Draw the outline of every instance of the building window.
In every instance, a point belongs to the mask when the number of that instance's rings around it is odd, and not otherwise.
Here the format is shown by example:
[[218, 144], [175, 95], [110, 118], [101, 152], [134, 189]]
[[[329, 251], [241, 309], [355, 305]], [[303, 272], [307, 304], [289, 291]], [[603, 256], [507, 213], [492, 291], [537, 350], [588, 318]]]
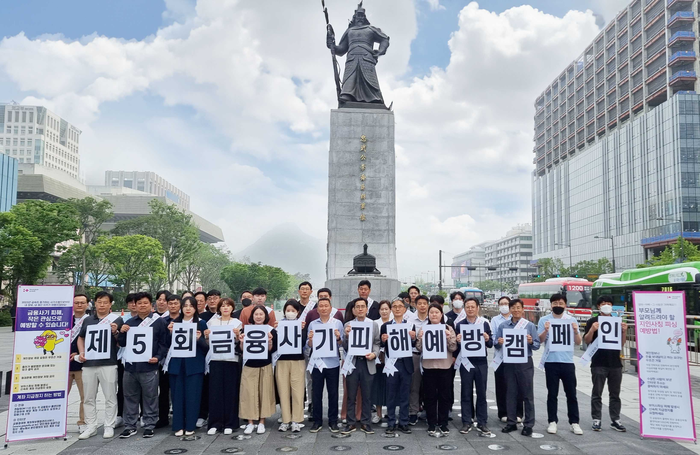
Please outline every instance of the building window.
[[14, 134], [18, 134], [19, 130], [19, 127], [18, 126], [14, 126]]
[[25, 139], [23, 138], [21, 139], [20, 140], [20, 146], [25, 146]]
[[28, 129], [28, 134], [31, 134], [29, 135], [33, 134], [33, 130], [34, 130], [33, 126], [29, 126]]
[[6, 130], [6, 134], [11, 134], [12, 128], [9, 126], [7, 126]]
[[25, 111], [23, 112], [22, 113], [22, 122], [25, 123], [26, 123], [27, 117], [27, 112]]
[[31, 111], [29, 113], [29, 123], [33, 123], [34, 121], [34, 113], [35, 112]]
[[16, 146], [18, 145], [18, 140], [17, 138], [13, 138], [13, 145]]
[[19, 158], [19, 163], [24, 163], [24, 158]]
[[33, 139], [27, 139], [27, 146], [30, 146], [31, 148], [33, 141]]
[[133, 188], [133, 180], [131, 179], [126, 179], [125, 177], [123, 184], [124, 187], [129, 188]]
[[113, 178], [111, 182], [111, 186], [114, 187], [119, 187], [119, 179], [117, 178]]

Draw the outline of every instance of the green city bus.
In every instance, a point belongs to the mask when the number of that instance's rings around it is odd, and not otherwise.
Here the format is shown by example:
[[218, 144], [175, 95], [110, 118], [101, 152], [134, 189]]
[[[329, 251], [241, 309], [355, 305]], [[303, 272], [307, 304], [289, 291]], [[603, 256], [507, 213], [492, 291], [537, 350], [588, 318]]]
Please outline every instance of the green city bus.
[[627, 270], [621, 273], [601, 275], [599, 279], [594, 282], [592, 292], [592, 300], [594, 304], [601, 295], [610, 295], [613, 300], [613, 312], [633, 312], [632, 291], [684, 291], [686, 295], [686, 311], [688, 315], [700, 315], [700, 301], [699, 297], [700, 285], [700, 262], [688, 262], [669, 265]]

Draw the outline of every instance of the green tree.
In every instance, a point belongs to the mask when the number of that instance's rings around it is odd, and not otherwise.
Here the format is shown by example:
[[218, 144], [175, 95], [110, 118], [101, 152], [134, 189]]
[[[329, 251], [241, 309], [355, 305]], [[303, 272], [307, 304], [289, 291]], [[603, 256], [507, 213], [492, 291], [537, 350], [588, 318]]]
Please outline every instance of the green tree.
[[540, 282], [544, 281], [548, 278], [558, 275], [566, 276], [568, 271], [564, 266], [563, 261], [557, 258], [539, 258], [537, 262], [538, 273], [539, 277], [533, 278], [532, 282]]
[[[224, 293], [228, 285], [221, 279], [221, 270], [227, 266], [233, 263], [230, 252], [224, 247], [219, 247], [209, 244], [203, 244], [201, 249], [197, 252], [197, 258], [200, 265], [199, 278], [201, 286], [206, 290], [216, 289]], [[237, 300], [239, 295], [231, 294]]]
[[117, 285], [123, 286], [125, 292], [141, 289], [144, 284], [148, 284], [159, 278], [166, 278], [162, 259], [163, 255], [163, 248], [156, 239], [142, 235], [114, 236], [99, 244], [99, 248], [109, 266], [109, 273], [111, 280]]
[[637, 267], [641, 268], [653, 266], [669, 265], [674, 263], [700, 261], [700, 251], [696, 245], [684, 239], [679, 236], [676, 243], [669, 245], [658, 255], [651, 258], [642, 264], [638, 264]]
[[81, 277], [75, 282], [81, 292], [84, 292], [85, 288], [84, 278], [88, 275], [88, 250], [94, 244], [101, 233], [101, 224], [113, 217], [112, 204], [106, 200], [99, 201], [89, 196], [82, 199], [70, 199], [65, 202], [74, 209], [79, 223], [78, 236], [78, 242], [74, 249], [73, 253], [78, 260], [80, 267]]
[[[30, 230], [20, 225], [16, 221], [16, 216], [10, 212], [2, 212], [0, 215], [0, 287], [7, 275], [14, 277], [14, 271], [22, 267], [25, 261], [29, 261], [38, 255], [41, 248], [41, 242]], [[9, 291], [13, 301], [16, 287], [11, 285]]]
[[585, 278], [589, 275], [599, 275], [613, 272], [612, 263], [606, 258], [601, 258], [596, 261], [586, 260], [577, 262], [574, 266], [567, 270], [567, 276], [577, 276], [581, 278]]
[[192, 222], [192, 216], [185, 213], [173, 205], [154, 199], [148, 203], [152, 211], [149, 215], [120, 222], [115, 227], [111, 234], [119, 236], [139, 234], [157, 239], [160, 243], [163, 251], [163, 259], [168, 287], [173, 290], [175, 282], [196, 252], [200, 242], [197, 229]]
[[263, 287], [268, 291], [268, 300], [276, 300], [285, 296], [289, 288], [291, 280], [290, 275], [280, 268], [258, 263], [245, 264], [245, 263], [234, 262], [222, 269], [220, 277], [227, 285], [234, 296], [240, 295], [243, 290], [250, 289], [257, 287]]
[[502, 286], [501, 282], [494, 280], [486, 280], [475, 283], [475, 287], [487, 293], [496, 292], [501, 290]]
[[75, 211], [70, 205], [63, 203], [50, 203], [43, 201], [28, 201], [14, 206], [10, 212], [15, 218], [13, 223], [26, 229], [38, 242], [38, 248], [24, 251], [24, 258], [20, 263], [16, 264], [8, 271], [7, 280], [11, 295], [14, 299], [15, 288], [20, 284], [34, 284], [45, 276], [53, 254], [65, 250], [64, 242], [76, 240], [79, 227]]

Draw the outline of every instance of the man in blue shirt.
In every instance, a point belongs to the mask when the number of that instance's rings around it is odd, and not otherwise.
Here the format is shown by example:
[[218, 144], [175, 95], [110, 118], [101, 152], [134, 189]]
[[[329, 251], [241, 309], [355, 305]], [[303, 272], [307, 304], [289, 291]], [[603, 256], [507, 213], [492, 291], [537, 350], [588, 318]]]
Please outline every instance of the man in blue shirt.
[[578, 326], [574, 319], [566, 314], [567, 301], [564, 295], [557, 293], [550, 297], [552, 313], [540, 319], [538, 326], [539, 338], [542, 343], [548, 343], [549, 331], [552, 320], [572, 319], [572, 324], [573, 344], [571, 350], [551, 352], [545, 351], [546, 358], [543, 359], [546, 377], [546, 384], [548, 392], [547, 402], [548, 418], [549, 425], [547, 431], [551, 434], [556, 434], [558, 419], [557, 415], [559, 384], [560, 379], [563, 384], [567, 399], [568, 418], [573, 433], [579, 435], [583, 434], [579, 424], [579, 412], [576, 394], [576, 370], [573, 357], [573, 347], [581, 344], [581, 337]]
[[[502, 363], [499, 368], [504, 368], [507, 384], [507, 424], [502, 430], [503, 434], [517, 430], [517, 403], [520, 394], [524, 401], [524, 415], [522, 435], [531, 436], [535, 420], [533, 380], [534, 376], [534, 368], [532, 360], [532, 351], [540, 349], [540, 341], [537, 335], [537, 329], [533, 323], [525, 320], [519, 328], [527, 329], [527, 353], [528, 359], [527, 363]], [[504, 347], [503, 330], [516, 328], [523, 318], [524, 312], [523, 302], [519, 299], [513, 299], [509, 304], [512, 316], [510, 320], [502, 323], [498, 328], [495, 336], [497, 341], [494, 347], [500, 350]]]

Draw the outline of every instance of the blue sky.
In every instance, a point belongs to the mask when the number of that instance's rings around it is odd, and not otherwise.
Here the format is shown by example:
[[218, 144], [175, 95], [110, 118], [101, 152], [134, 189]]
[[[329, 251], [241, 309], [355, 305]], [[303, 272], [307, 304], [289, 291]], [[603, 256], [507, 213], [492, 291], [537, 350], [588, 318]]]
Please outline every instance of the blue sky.
[[[194, 0], [45, 1], [25, 0], [4, 3], [0, 23], [0, 100], [44, 104], [82, 129], [81, 164], [87, 184], [102, 183], [104, 169], [132, 168], [157, 172], [192, 196], [192, 210], [221, 226], [231, 252], [240, 251], [277, 224], [296, 222], [307, 234], [326, 240], [328, 114], [334, 105], [329, 53], [323, 45], [324, 23], [319, 0], [256, 0], [224, 1]], [[395, 102], [397, 169], [397, 246], [401, 277], [425, 270], [419, 258], [431, 260], [438, 248], [459, 253], [480, 242], [504, 235], [512, 225], [530, 221], [530, 175], [532, 168], [532, 104], [536, 96], [596, 34], [601, 19], [587, 13], [569, 13], [590, 9], [610, 19], [624, 0], [485, 0], [476, 5], [464, 0], [365, 0], [369, 19], [392, 37], [390, 49], [377, 66], [385, 99]], [[343, 29], [358, 0], [326, 0], [336, 32]], [[521, 75], [515, 82], [510, 75], [517, 71]]]

